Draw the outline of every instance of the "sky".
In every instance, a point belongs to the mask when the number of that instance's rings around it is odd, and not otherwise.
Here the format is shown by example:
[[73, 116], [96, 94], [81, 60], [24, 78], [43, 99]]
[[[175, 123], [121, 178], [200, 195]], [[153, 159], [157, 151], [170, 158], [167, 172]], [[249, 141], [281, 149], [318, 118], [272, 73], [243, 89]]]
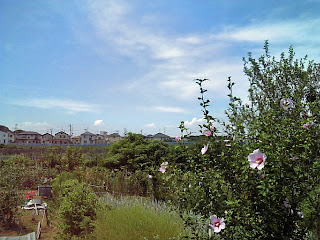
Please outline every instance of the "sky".
[[298, 58], [308, 55], [310, 60], [320, 61], [320, 14], [320, 0], [314, 0], [213, 0], [209, 1], [199, 0], [102, 0], [53, 0], [49, 1], [37, 0], [28, 1], [12, 0], [0, 0], [0, 125], [42, 133], [64, 131], [68, 133], [71, 125], [73, 130], [73, 135], [78, 135], [87, 130], [94, 133], [105, 130], [109, 133], [118, 132], [123, 135], [124, 131], [147, 134], [164, 133], [171, 136], [179, 135], [178, 125], [183, 121], [193, 134], [199, 134], [198, 124], [204, 123], [200, 105], [198, 100], [199, 90], [193, 79], [211, 79], [203, 85], [208, 91], [205, 97], [211, 101], [209, 111], [215, 117], [226, 121], [224, 112], [228, 107], [227, 79], [230, 75], [235, 84], [234, 94], [247, 101], [248, 80], [243, 73], [243, 59], [250, 51], [256, 59], [263, 53], [264, 40], [269, 40], [271, 55], [278, 56], [292, 45]]

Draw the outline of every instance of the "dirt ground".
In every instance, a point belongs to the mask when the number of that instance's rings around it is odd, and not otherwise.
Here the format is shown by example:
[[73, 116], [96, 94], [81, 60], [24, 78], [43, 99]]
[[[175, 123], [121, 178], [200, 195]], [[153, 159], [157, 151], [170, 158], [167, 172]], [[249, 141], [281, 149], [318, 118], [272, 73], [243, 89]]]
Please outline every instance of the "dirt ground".
[[[36, 232], [37, 234], [38, 222], [42, 220], [43, 215], [41, 212], [40, 215], [36, 215], [34, 210], [27, 210], [19, 209], [19, 213], [20, 217], [18, 217], [16, 221], [17, 225], [9, 229], [4, 229], [0, 226], [0, 237], [3, 236], [15, 236], [24, 235], [32, 232]], [[47, 219], [45, 216], [43, 223], [41, 232], [40, 239], [47, 240], [54, 240], [54, 237], [58, 234], [59, 230], [56, 225], [55, 221], [49, 222], [49, 226], [47, 220]]]

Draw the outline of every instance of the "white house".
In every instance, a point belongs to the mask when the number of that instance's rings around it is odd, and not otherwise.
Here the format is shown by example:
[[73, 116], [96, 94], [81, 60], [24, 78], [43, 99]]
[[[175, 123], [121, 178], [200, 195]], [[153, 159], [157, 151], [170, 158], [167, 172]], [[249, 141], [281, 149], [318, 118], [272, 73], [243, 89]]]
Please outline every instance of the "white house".
[[81, 139], [81, 145], [89, 145], [97, 143], [95, 142], [96, 140], [96, 134], [91, 133], [87, 131], [85, 132], [80, 135]]
[[153, 138], [155, 140], [164, 140], [165, 141], [171, 139], [171, 137], [162, 133], [158, 133], [154, 135]]
[[0, 144], [8, 144], [9, 142], [9, 137], [7, 132], [0, 131]]

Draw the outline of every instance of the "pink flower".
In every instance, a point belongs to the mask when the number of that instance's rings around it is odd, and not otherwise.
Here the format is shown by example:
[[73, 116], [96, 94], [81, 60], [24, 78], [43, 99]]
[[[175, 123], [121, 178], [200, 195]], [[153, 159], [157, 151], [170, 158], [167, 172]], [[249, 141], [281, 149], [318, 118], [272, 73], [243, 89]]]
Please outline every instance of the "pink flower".
[[207, 152], [208, 148], [208, 145], [205, 145], [201, 150], [202, 155], [203, 155]]
[[293, 101], [291, 99], [287, 98], [284, 98], [280, 100], [280, 106], [286, 110], [290, 109], [288, 108], [293, 108]]
[[180, 140], [182, 139], [178, 136], [175, 137], [176, 142], [182, 141]]
[[204, 136], [210, 137], [208, 136], [212, 136], [212, 132], [213, 131], [209, 130], [204, 133], [206, 135]]
[[159, 170], [160, 172], [165, 173], [168, 166], [168, 162], [164, 162], [163, 164], [162, 162], [160, 169]]
[[210, 218], [211, 225], [210, 223], [209, 225], [214, 231], [214, 232], [218, 233], [223, 229], [225, 228], [224, 218], [217, 218], [217, 216], [216, 215], [212, 215]]
[[313, 122], [310, 122], [303, 124], [303, 128], [308, 130], [309, 128], [313, 126], [314, 123]]
[[244, 105], [248, 108], [249, 108], [249, 104], [247, 103]]
[[248, 160], [251, 168], [255, 169], [256, 167], [259, 171], [260, 170], [264, 167], [266, 158], [267, 158], [265, 154], [264, 154], [258, 149], [257, 149], [252, 152], [254, 153], [250, 153], [248, 157]]

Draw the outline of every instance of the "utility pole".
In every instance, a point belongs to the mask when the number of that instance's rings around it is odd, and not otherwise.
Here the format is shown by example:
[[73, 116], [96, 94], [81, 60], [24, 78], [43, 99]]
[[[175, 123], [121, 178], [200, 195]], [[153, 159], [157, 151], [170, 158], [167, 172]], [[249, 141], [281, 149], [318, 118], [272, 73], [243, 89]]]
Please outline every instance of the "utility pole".
[[15, 132], [17, 129], [18, 124], [15, 124]]
[[70, 129], [70, 137], [72, 137], [73, 133], [72, 129], [73, 131], [72, 126], [71, 124], [69, 125]]

